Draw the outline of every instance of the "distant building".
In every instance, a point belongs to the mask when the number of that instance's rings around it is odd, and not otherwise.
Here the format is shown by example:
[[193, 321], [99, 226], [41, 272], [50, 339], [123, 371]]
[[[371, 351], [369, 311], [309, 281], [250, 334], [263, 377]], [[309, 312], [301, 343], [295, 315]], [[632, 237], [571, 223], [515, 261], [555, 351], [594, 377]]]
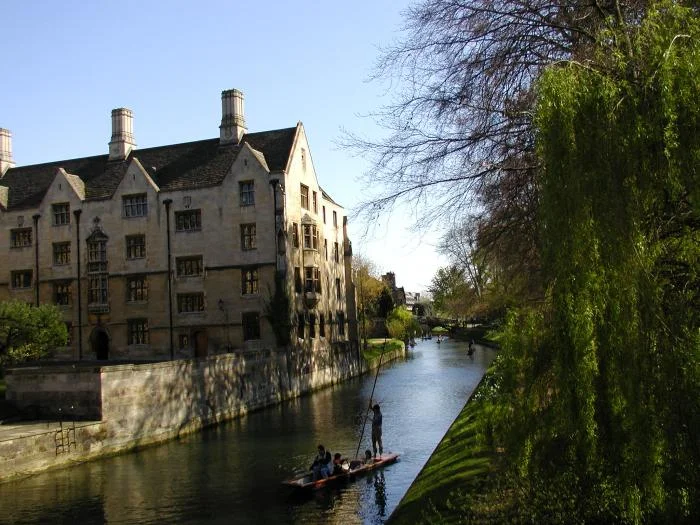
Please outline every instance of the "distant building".
[[[123, 108], [112, 110], [112, 133], [107, 154], [19, 167], [13, 161], [10, 131], [0, 130], [0, 300], [16, 299], [34, 304], [52, 303], [60, 306], [72, 338], [60, 357], [92, 359], [139, 359], [204, 356], [220, 352], [268, 349], [278, 346], [274, 324], [288, 328], [292, 343], [312, 349], [356, 339], [354, 291], [350, 278], [351, 248], [344, 209], [320, 188], [303, 125], [254, 133], [247, 132], [242, 93], [236, 89], [222, 92], [222, 116], [218, 138], [137, 150], [131, 110]], [[291, 304], [288, 314], [271, 318], [268, 314], [277, 274]]]
[[396, 280], [394, 272], [389, 272], [381, 276], [381, 280], [388, 288], [391, 293], [395, 306], [402, 306], [406, 305], [406, 295], [403, 287], [396, 287]]

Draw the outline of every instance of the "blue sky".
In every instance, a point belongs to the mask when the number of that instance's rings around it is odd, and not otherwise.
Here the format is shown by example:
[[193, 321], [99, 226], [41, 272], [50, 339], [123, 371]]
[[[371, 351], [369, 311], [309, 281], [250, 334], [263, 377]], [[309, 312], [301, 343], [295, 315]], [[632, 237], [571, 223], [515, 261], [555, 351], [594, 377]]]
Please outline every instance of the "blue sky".
[[[289, 127], [302, 120], [309, 137], [312, 158], [323, 188], [350, 212], [365, 193], [357, 178], [369, 169], [369, 163], [338, 146], [342, 129], [372, 137], [382, 133], [366, 115], [391, 100], [387, 84], [368, 80], [382, 48], [401, 37], [402, 13], [410, 0], [300, 1], [241, 2], [214, 0], [203, 2], [165, 1], [51, 1], [1, 0], [0, 14], [3, 24], [0, 96], [0, 126], [12, 131], [14, 162], [24, 165], [106, 153], [111, 133], [110, 111], [117, 107], [128, 107], [134, 111], [134, 134], [139, 148], [217, 137], [221, 114], [220, 92], [233, 87], [244, 91], [246, 121], [250, 132]], [[403, 227], [407, 218], [399, 212], [377, 224], [370, 238], [363, 237], [364, 225], [351, 222], [350, 233], [354, 249], [374, 261], [380, 271], [395, 271], [398, 284], [410, 291], [425, 291], [438, 267], [446, 263], [435, 254], [436, 235], [430, 232], [416, 236]]]

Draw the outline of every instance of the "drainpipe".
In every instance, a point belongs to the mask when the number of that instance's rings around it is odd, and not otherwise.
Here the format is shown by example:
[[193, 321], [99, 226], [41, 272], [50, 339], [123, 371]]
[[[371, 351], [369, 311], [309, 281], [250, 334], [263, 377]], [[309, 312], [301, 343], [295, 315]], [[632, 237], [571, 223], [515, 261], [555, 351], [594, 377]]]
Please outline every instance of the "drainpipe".
[[272, 187], [273, 191], [273, 216], [274, 234], [275, 256], [276, 264], [275, 266], [276, 272], [279, 271], [279, 262], [278, 251], [279, 249], [277, 235], [278, 237], [277, 211], [277, 192], [276, 190], [279, 183], [279, 179], [273, 179], [269, 182]]
[[82, 338], [82, 303], [81, 280], [81, 269], [80, 246], [80, 218], [82, 210], [78, 209], [73, 211], [76, 224], [76, 246], [77, 268], [77, 292], [78, 300], [77, 304], [78, 310], [78, 340], [79, 360], [82, 360], [83, 353]]
[[170, 359], [174, 361], [173, 325], [173, 316], [172, 293], [172, 279], [171, 256], [170, 222], [170, 206], [173, 200], [171, 199], [162, 200], [166, 210], [166, 227], [168, 267], [168, 288], [169, 310], [169, 339]]
[[34, 222], [35, 246], [35, 306], [38, 307], [39, 305], [39, 247], [38, 222], [41, 215], [39, 214], [34, 214], [32, 218]]

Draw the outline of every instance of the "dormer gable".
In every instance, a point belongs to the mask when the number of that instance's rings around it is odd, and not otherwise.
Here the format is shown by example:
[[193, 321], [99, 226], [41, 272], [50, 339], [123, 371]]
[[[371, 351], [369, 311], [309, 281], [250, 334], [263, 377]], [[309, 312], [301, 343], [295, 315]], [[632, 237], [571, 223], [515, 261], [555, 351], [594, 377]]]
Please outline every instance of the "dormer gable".
[[57, 168], [53, 179], [46, 190], [42, 199], [42, 207], [57, 202], [61, 202], [65, 201], [70, 202], [81, 202], [85, 200], [85, 184], [78, 176], [68, 173], [62, 168]]
[[234, 178], [247, 177], [246, 173], [249, 173], [255, 167], [261, 168], [268, 174], [270, 171], [268, 164], [263, 153], [255, 149], [246, 143], [241, 143], [240, 150], [230, 168], [230, 174], [234, 176]]
[[0, 185], [0, 210], [5, 211], [7, 210], [8, 204], [9, 192], [9, 188], [5, 186]]
[[140, 193], [150, 191], [157, 193], [161, 190], [148, 171], [136, 157], [133, 156], [124, 174], [115, 191], [115, 195], [123, 195], [133, 193]]

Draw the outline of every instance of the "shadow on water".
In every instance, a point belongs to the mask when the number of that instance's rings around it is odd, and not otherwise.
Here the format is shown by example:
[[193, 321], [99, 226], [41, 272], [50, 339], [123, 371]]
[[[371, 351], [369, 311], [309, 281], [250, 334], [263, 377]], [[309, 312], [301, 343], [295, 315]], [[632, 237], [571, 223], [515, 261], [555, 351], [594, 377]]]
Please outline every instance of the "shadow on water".
[[[300, 495], [280, 483], [299, 471], [307, 470], [320, 443], [348, 458], [355, 455], [374, 380], [373, 373], [281, 404], [156, 447], [0, 485], [0, 523], [188, 523], [369, 524], [384, 524], [462, 407], [496, 353], [479, 347], [473, 359], [467, 357], [463, 344], [447, 341], [438, 346], [434, 341], [421, 341], [404, 361], [390, 363], [381, 368], [374, 397], [383, 406], [385, 451], [400, 452], [400, 461], [331, 488]], [[369, 427], [360, 446], [360, 453], [369, 446]]]

